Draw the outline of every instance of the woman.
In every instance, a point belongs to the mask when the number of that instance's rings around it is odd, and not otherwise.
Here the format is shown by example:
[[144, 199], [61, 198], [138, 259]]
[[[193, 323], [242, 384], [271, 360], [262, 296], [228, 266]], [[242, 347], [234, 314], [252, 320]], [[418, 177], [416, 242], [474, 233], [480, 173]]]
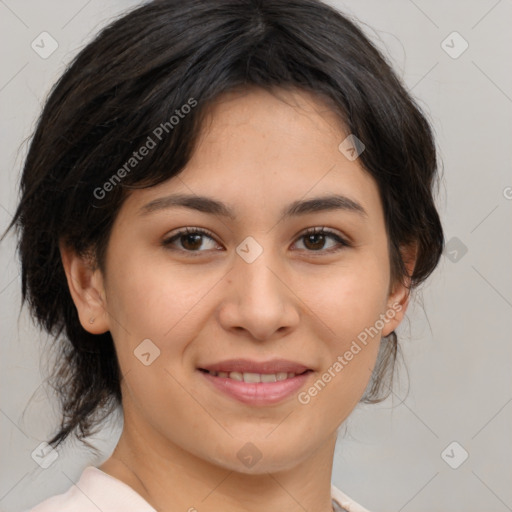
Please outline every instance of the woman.
[[435, 146], [429, 125], [384, 58], [354, 24], [332, 8], [316, 0], [160, 0], [143, 5], [109, 25], [74, 60], [54, 88], [42, 112], [22, 173], [21, 200], [12, 224], [19, 228], [23, 294], [39, 323], [59, 340], [61, 353], [54, 376], [62, 401], [62, 424], [49, 443], [54, 450], [70, 436], [85, 440], [118, 405], [124, 413], [123, 432], [113, 454], [99, 467], [86, 467], [77, 486], [34, 507], [33, 512], [85, 510], [294, 511], [366, 510], [330, 483], [337, 431], [359, 401], [376, 402], [387, 395], [397, 348], [396, 328], [404, 317], [411, 292], [436, 268], [443, 246], [443, 233], [431, 192], [437, 175]]

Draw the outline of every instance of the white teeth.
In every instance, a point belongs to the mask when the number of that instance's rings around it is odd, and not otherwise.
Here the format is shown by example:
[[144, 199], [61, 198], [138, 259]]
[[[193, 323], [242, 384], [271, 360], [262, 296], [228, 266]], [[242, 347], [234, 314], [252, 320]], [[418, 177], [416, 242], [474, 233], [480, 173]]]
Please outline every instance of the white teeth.
[[251, 383], [257, 383], [261, 382], [261, 378], [260, 374], [256, 373], [243, 372], [243, 378], [244, 382]]
[[234, 380], [248, 382], [246, 383], [272, 382], [281, 381], [287, 379], [292, 378], [296, 376], [296, 374], [292, 372], [280, 372], [273, 374], [262, 374], [251, 372], [238, 372], [208, 371], [211, 375], [216, 376], [223, 378], [230, 378]]

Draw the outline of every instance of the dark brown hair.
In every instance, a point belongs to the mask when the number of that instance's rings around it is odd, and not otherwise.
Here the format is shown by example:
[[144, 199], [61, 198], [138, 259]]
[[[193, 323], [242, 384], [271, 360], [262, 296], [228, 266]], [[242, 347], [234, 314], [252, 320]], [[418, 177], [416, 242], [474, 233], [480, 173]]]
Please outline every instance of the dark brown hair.
[[[354, 22], [317, 0], [155, 0], [139, 7], [106, 26], [76, 57], [51, 90], [33, 135], [21, 178], [21, 198], [10, 228], [17, 226], [22, 270], [22, 295], [40, 325], [55, 337], [59, 352], [52, 378], [62, 404], [62, 423], [49, 444], [58, 445], [74, 432], [82, 441], [121, 403], [120, 372], [111, 334], [92, 335], [82, 328], [68, 288], [59, 251], [59, 241], [63, 241], [80, 254], [92, 253], [101, 269], [112, 225], [129, 189], [154, 186], [180, 173], [192, 154], [208, 107], [224, 92], [252, 87], [300, 89], [328, 100], [349, 132], [362, 141], [366, 148], [358, 160], [377, 183], [382, 201], [389, 241], [392, 276], [415, 287], [433, 271], [439, 260], [445, 240], [432, 195], [437, 173], [436, 149], [429, 124], [388, 63]], [[363, 400], [374, 403], [386, 396], [385, 377], [394, 366], [398, 341], [394, 333], [382, 340], [378, 361]], [[117, 172], [166, 121], [165, 143], [158, 144], [128, 172]], [[399, 248], [413, 244], [417, 245], [417, 261], [413, 273], [408, 277]], [[116, 173], [119, 179], [106, 193], [100, 192]], [[196, 104], [182, 115], [193, 100]], [[169, 121], [179, 115], [179, 122]]]

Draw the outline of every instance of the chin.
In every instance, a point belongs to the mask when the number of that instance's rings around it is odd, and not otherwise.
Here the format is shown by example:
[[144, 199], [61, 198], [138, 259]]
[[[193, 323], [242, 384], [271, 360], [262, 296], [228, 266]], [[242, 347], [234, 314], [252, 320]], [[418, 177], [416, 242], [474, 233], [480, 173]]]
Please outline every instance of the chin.
[[[207, 457], [211, 462], [218, 466], [234, 472], [251, 475], [261, 475], [289, 470], [295, 467], [315, 451], [315, 447], [311, 446], [308, 450], [304, 443], [299, 441], [296, 445], [290, 444], [284, 445], [282, 438], [276, 436], [275, 440], [265, 439], [250, 441], [242, 441], [238, 439], [231, 440], [228, 446], [224, 445], [211, 457]], [[249, 435], [246, 439], [250, 439]]]

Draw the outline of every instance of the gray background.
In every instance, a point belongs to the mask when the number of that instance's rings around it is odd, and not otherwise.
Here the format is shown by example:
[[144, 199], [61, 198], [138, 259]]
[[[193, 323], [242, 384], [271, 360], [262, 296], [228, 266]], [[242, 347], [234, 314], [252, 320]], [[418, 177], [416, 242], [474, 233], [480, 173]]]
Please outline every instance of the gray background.
[[[333, 483], [372, 511], [512, 511], [511, 467], [512, 463], [511, 309], [512, 293], [510, 212], [512, 205], [511, 147], [512, 143], [512, 29], [512, 1], [378, 0], [333, 1], [329, 3], [362, 21], [364, 30], [389, 57], [433, 124], [445, 172], [438, 202], [449, 246], [435, 274], [417, 297], [400, 332], [406, 368], [400, 367], [401, 378], [390, 399], [380, 405], [358, 406], [341, 431], [334, 464]], [[47, 337], [34, 328], [26, 311], [20, 312], [20, 277], [12, 234], [0, 247], [1, 396], [0, 418], [2, 459], [0, 490], [0, 508], [6, 512], [23, 510], [49, 496], [66, 490], [88, 464], [99, 465], [115, 446], [120, 430], [114, 421], [96, 440], [104, 456], [96, 459], [79, 446], [68, 444], [51, 467], [42, 470], [30, 454], [48, 435], [56, 423], [56, 408], [41, 386], [45, 369], [40, 362], [40, 352], [48, 352]], [[26, 146], [21, 144], [32, 132], [37, 115], [51, 86], [74, 55], [113, 17], [139, 2], [114, 0], [65, 1], [0, 0], [0, 24], [2, 65], [0, 69], [1, 147], [0, 229], [6, 227], [16, 206], [16, 189]], [[44, 60], [31, 47], [31, 43], [45, 30], [59, 43], [55, 52]], [[456, 30], [468, 44], [467, 50], [455, 58], [465, 45], [458, 35], [447, 37]], [[465, 451], [470, 455], [457, 469], [450, 468], [461, 463]]]

